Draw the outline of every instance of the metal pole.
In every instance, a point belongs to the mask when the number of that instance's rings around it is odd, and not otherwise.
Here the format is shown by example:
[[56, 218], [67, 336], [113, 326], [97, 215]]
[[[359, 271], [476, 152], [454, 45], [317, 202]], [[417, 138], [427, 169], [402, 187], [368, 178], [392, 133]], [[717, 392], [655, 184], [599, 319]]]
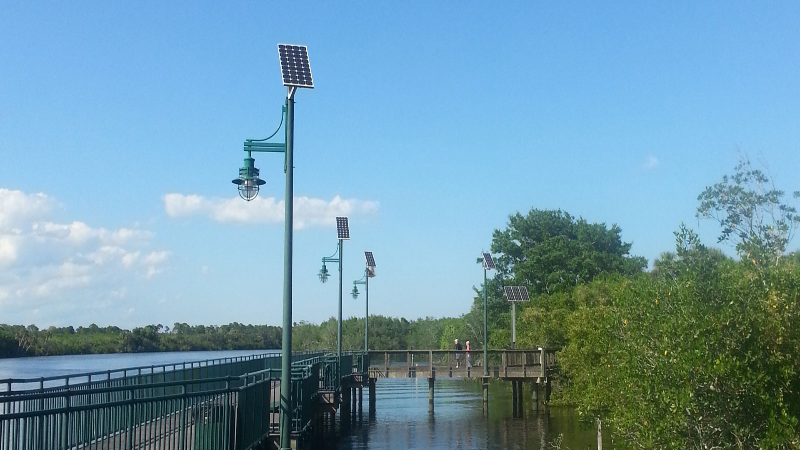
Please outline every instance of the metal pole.
[[365, 325], [365, 353], [368, 352], [368, 331], [369, 309], [369, 269], [365, 269], [366, 275], [366, 302]]
[[280, 415], [279, 420], [280, 448], [289, 450], [291, 446], [291, 349], [292, 327], [292, 250], [293, 228], [293, 153], [294, 89], [290, 87], [288, 93], [286, 103], [286, 126], [285, 131], [286, 155], [285, 230], [284, 265], [283, 318], [282, 338], [280, 398]]
[[487, 270], [488, 269], [484, 268], [484, 287], [483, 285], [484, 314], [483, 347], [484, 347], [483, 351], [484, 355], [483, 354], [484, 377], [489, 377], [488, 362], [488, 323], [487, 316], [488, 312], [487, 303]]
[[339, 364], [341, 364], [342, 348], [342, 303], [343, 269], [343, 240], [339, 238], [339, 292], [338, 315], [338, 327], [337, 350], [337, 356]]
[[512, 302], [512, 349], [515, 349], [516, 339], [516, 333], [515, 322], [516, 324], [515, 315], [515, 310], [516, 302]]

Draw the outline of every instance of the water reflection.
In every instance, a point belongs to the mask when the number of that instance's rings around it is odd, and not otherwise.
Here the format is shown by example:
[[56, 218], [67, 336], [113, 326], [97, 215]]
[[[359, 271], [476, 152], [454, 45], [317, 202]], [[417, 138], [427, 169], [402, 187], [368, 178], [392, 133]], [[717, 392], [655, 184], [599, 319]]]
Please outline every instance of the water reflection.
[[[523, 408], [515, 413], [512, 406], [510, 384], [496, 383], [491, 386], [488, 416], [484, 415], [480, 384], [453, 380], [436, 380], [435, 409], [429, 410], [427, 380], [399, 379], [380, 379], [377, 384], [377, 408], [374, 420], [357, 413], [349, 430], [341, 431], [337, 439], [326, 438], [322, 448], [329, 449], [459, 449], [519, 449], [532, 450], [549, 449], [559, 435], [563, 435], [562, 448], [576, 450], [596, 447], [596, 432], [581, 424], [574, 410], [561, 408], [535, 409], [530, 388], [526, 384]], [[612, 448], [608, 441], [603, 448]], [[368, 398], [365, 391], [364, 403]]]

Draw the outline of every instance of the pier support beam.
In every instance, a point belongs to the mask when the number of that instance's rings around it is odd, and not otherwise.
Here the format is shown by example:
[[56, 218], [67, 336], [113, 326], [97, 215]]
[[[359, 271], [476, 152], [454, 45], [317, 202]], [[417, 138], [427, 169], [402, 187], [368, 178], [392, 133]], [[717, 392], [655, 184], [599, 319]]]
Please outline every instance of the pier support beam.
[[523, 381], [518, 379], [517, 384], [518, 382], [517, 394], [518, 408], [517, 406], [519, 416], [522, 417], [523, 415], [523, 405], [524, 407], [523, 398], [524, 400], [523, 391]]
[[537, 410], [538, 410], [539, 406], [539, 384], [538, 379], [533, 385], [532, 400], [533, 398], [534, 405]]
[[545, 404], [549, 405], [550, 398], [551, 394], [551, 382], [549, 378], [548, 377], [545, 381]]
[[369, 415], [374, 416], [376, 412], [376, 379], [370, 378], [368, 383], [369, 397]]
[[429, 407], [433, 409], [434, 401], [434, 390], [435, 378], [433, 377], [429, 377], [428, 379], [429, 395]]
[[352, 411], [354, 414], [357, 410], [357, 387], [353, 385], [352, 390]]
[[511, 380], [512, 386], [512, 417], [517, 417], [518, 411], [518, 395], [517, 380]]
[[482, 380], [483, 401], [485, 410], [488, 406], [489, 396], [488, 390], [489, 384], [489, 377], [483, 377]]

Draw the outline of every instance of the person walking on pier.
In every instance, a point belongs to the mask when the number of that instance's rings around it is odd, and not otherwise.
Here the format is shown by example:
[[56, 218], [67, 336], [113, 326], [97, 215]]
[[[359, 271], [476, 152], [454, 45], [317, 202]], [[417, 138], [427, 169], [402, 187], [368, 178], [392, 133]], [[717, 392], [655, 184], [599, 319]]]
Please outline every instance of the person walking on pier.
[[470, 349], [471, 351], [470, 345], [470, 341], [466, 341], [465, 343], [466, 357], [466, 361], [467, 367], [468, 369], [472, 368], [470, 354]]
[[456, 364], [456, 368], [460, 368], [461, 353], [462, 347], [458, 340], [459, 339], [455, 339], [455, 348], [456, 352], [455, 354]]

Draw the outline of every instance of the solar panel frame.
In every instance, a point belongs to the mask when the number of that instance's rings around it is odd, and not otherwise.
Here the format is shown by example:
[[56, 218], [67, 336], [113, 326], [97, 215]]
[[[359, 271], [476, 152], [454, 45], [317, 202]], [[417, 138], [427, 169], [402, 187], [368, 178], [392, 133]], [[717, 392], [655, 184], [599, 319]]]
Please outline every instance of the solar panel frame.
[[491, 270], [495, 269], [495, 265], [493, 261], [493, 259], [490, 253], [484, 252], [483, 255], [483, 262], [484, 268], [488, 269], [486, 270]]
[[509, 302], [529, 302], [530, 300], [529, 295], [528, 297], [527, 287], [523, 286], [505, 286], [504, 289]]
[[313, 78], [311, 72], [307, 48], [306, 46], [285, 44], [278, 44], [280, 66], [283, 83], [284, 86], [290, 86], [313, 89]]
[[351, 239], [350, 238], [349, 221], [348, 217], [336, 217], [337, 227], [337, 233], [338, 239], [347, 240]]
[[374, 259], [373, 252], [368, 251], [364, 251], [365, 255], [366, 265], [369, 267], [373, 267], [373, 269], [376, 265]]

